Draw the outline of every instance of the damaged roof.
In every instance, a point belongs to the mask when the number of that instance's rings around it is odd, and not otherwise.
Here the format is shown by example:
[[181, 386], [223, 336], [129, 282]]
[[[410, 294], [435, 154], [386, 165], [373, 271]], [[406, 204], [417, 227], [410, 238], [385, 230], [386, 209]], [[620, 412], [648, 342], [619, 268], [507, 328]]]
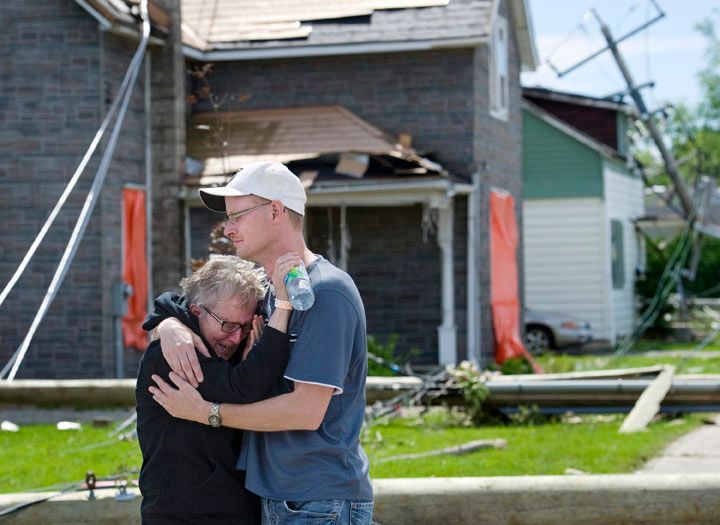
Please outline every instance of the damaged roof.
[[449, 178], [442, 166], [417, 153], [410, 145], [411, 138], [407, 136], [400, 142], [341, 106], [312, 107], [251, 110], [216, 114], [211, 112], [193, 115], [187, 134], [187, 185], [201, 185], [222, 184], [237, 171], [250, 162], [263, 160], [286, 163], [297, 173], [305, 173], [303, 180], [309, 186], [317, 180], [346, 180], [411, 176], [416, 177], [430, 176]]
[[[139, 35], [137, 25], [141, 21], [139, 8], [140, 0], [85, 0], [77, 3], [102, 24], [109, 28], [121, 29], [125, 31], [135, 32]], [[166, 10], [153, 0], [149, 0], [147, 5], [149, 17], [153, 28], [161, 33], [167, 34], [171, 25], [171, 18]]]
[[[275, 50], [280, 53], [303, 48], [324, 48], [338, 46], [425, 42], [477, 45], [487, 40], [500, 0], [306, 0], [269, 0], [262, 2], [250, 0], [182, 0], [183, 40], [186, 45], [198, 50], [201, 59], [203, 52], [232, 50], [245, 53]], [[537, 61], [529, 15], [525, 0], [509, 0], [522, 61], [525, 68], [534, 69]], [[232, 59], [216, 53], [203, 58], [214, 59]]]

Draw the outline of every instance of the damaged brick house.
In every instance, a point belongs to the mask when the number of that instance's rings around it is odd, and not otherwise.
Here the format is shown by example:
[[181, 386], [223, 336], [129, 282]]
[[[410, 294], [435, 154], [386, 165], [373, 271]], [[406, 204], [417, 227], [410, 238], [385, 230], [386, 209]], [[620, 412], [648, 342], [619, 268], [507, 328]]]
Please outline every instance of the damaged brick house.
[[[400, 353], [416, 347], [421, 353], [413, 362], [419, 364], [449, 363], [468, 357], [488, 362], [492, 355], [488, 223], [490, 190], [498, 189], [514, 195], [519, 225], [522, 186], [520, 69], [533, 69], [536, 61], [528, 9], [523, 0], [431, 0], [348, 3], [322, 2], [290, 9], [282, 2], [210, 2], [182, 0], [184, 41], [189, 70], [212, 62], [212, 74], [201, 80], [191, 79], [189, 92], [198, 94], [209, 85], [216, 97], [214, 106], [206, 98], [191, 106], [187, 131], [188, 174], [183, 195], [186, 214], [186, 258], [202, 256], [207, 251], [208, 233], [218, 218], [203, 208], [197, 197], [197, 186], [222, 184], [244, 163], [262, 158], [286, 162], [306, 185], [309, 201], [306, 230], [311, 249], [335, 261], [354, 277], [365, 301], [369, 333], [381, 340], [398, 333]], [[222, 129], [221, 148], [212, 130]]]
[[[399, 334], [398, 350], [420, 349], [416, 364], [447, 363], [468, 357], [487, 362], [493, 356], [489, 258], [489, 200], [492, 189], [513, 195], [520, 226], [522, 189], [520, 69], [534, 69], [537, 59], [525, 0], [425, 0], [299, 4], [220, 0], [151, 1], [152, 37], [108, 176], [75, 261], [30, 348], [19, 377], [108, 377], [134, 374], [138, 353], [123, 350], [117, 330], [120, 312], [113, 293], [123, 276], [124, 233], [121, 192], [131, 186], [146, 191], [149, 294], [174, 287], [188, 269], [188, 259], [205, 255], [210, 231], [218, 218], [199, 206], [197, 186], [221, 184], [249, 159], [272, 158], [287, 162], [306, 184], [309, 200], [306, 231], [311, 248], [345, 267], [355, 279], [365, 301], [369, 332], [383, 342], [390, 334]], [[7, 283], [85, 151], [110, 104], [138, 42], [137, 0], [37, 0], [30, 4], [14, 0], [4, 10], [10, 29], [1, 43], [3, 82], [12, 87], [4, 99], [2, 155], [0, 170], [4, 216], [0, 282]], [[90, 182], [80, 184], [18, 286], [0, 309], [0, 359], [4, 365], [20, 343], [45, 293]], [[191, 104], [186, 97], [202, 86], [188, 71], [213, 63], [209, 84], [224, 101], [214, 107], [205, 98]], [[228, 145], [219, 149], [208, 135], [222, 122]], [[88, 167], [88, 180], [97, 167], [97, 158]]]

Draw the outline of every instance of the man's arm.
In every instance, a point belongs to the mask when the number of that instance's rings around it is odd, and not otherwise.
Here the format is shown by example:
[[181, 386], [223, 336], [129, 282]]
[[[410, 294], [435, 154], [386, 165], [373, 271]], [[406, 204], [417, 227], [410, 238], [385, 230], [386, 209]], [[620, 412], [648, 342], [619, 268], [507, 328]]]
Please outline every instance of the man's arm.
[[[317, 430], [321, 425], [334, 391], [331, 387], [306, 383], [295, 383], [295, 387], [293, 392], [250, 404], [220, 404], [220, 412], [224, 426], [257, 431]], [[210, 414], [208, 405], [206, 413]]]
[[286, 367], [289, 359], [289, 336], [269, 325], [263, 331], [260, 340], [249, 354], [247, 359], [233, 366], [227, 362], [219, 359], [201, 359], [201, 365], [205, 379], [198, 387], [199, 391], [203, 398], [218, 402], [241, 403], [250, 403], [264, 399], [271, 395], [272, 386], [282, 374]]
[[[296, 382], [293, 392], [250, 404], [221, 404], [220, 411], [224, 426], [243, 429], [259, 431], [316, 430], [321, 424], [334, 391], [332, 387]], [[173, 416], [198, 422], [207, 425], [211, 403], [203, 399], [198, 391], [176, 374], [171, 373], [170, 378], [179, 389], [174, 388], [156, 375], [152, 377], [159, 387], [149, 387], [154, 399]]]

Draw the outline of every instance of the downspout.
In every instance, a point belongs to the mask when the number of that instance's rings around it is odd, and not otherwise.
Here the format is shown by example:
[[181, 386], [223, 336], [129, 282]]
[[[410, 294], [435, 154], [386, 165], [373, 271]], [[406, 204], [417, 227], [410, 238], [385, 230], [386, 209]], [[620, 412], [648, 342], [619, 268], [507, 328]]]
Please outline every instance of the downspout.
[[151, 76], [151, 54], [147, 54], [145, 58], [145, 76], [144, 80], [145, 84], [145, 160], [146, 222], [146, 254], [148, 293], [148, 312], [152, 312], [154, 294], [153, 291], [153, 254], [152, 250], [153, 242], [152, 213], [152, 127], [151, 119], [152, 111]]
[[477, 252], [479, 205], [480, 174], [476, 171], [472, 176], [473, 186], [471, 192], [467, 195], [468, 201], [468, 219], [467, 227], [468, 231], [467, 248], [466, 278], [467, 284], [467, 324], [466, 328], [467, 334], [467, 359], [474, 361], [482, 370], [481, 353], [481, 332], [482, 328], [478, 313], [481, 309], [481, 299], [479, 291], [479, 284], [477, 258]]

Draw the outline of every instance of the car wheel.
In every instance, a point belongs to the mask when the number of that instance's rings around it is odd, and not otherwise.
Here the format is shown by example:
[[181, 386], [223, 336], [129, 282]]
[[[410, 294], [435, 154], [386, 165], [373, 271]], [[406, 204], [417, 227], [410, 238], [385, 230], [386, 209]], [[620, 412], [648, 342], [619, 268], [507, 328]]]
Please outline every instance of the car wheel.
[[539, 355], [547, 351], [551, 346], [551, 337], [550, 333], [546, 328], [537, 326], [527, 328], [525, 336], [526, 349], [533, 355]]

